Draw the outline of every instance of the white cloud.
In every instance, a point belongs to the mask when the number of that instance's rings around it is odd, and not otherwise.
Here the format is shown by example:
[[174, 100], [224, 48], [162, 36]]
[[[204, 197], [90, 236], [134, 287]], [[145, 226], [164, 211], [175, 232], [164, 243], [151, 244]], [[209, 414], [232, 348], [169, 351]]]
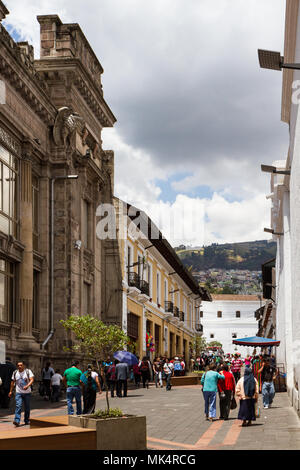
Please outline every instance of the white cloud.
[[[261, 174], [259, 164], [285, 157], [288, 139], [284, 140], [280, 118], [280, 74], [258, 70], [257, 47], [283, 51], [284, 7], [282, 0], [252, 0], [246, 4], [241, 0], [189, 0], [185, 2], [179, 0], [89, 0], [83, 4], [81, 0], [26, 0], [26, 8], [23, 0], [5, 0], [10, 13], [5, 23], [13, 26], [22, 39], [27, 40], [34, 45], [36, 59], [39, 55], [39, 26], [36, 15], [58, 14], [64, 23], [79, 23], [104, 68], [103, 80], [104, 96], [118, 120], [114, 130], [104, 130], [103, 135], [104, 147], [115, 150], [115, 191], [119, 197], [145, 210], [158, 224], [171, 243], [181, 242], [199, 245], [203, 243], [245, 241], [266, 238], [262, 227], [269, 225], [269, 209], [264, 193], [268, 191], [269, 184], [265, 176]], [[177, 193], [175, 202], [163, 202], [156, 180], [167, 180], [170, 176], [181, 172], [193, 174], [171, 184]], [[200, 185], [207, 185], [215, 192], [211, 199], [192, 198], [188, 195]], [[172, 231], [172, 217], [184, 230], [177, 239]], [[228, 202], [224, 196], [238, 198], [240, 202]]]

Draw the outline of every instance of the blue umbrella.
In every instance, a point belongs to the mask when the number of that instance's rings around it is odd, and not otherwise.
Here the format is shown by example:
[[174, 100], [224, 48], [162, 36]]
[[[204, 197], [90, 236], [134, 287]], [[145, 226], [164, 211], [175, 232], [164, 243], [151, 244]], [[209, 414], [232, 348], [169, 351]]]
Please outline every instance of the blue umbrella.
[[116, 351], [118, 352], [114, 353], [113, 357], [118, 360], [118, 361], [128, 363], [126, 364], [130, 365], [138, 364], [139, 361], [135, 355], [127, 351]]

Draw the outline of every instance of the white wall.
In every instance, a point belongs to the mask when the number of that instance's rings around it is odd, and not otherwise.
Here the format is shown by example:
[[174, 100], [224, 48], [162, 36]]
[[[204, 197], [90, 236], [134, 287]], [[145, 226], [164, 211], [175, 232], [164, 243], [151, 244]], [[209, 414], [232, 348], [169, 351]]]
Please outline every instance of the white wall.
[[[211, 302], [202, 302], [201, 310], [203, 311], [203, 316], [201, 319], [203, 326], [203, 334], [207, 342], [218, 341], [222, 344], [224, 353], [234, 353], [239, 352], [244, 357], [252, 352], [254, 348], [234, 345], [232, 336], [233, 332], [237, 334], [237, 339], [247, 337], [256, 336], [258, 329], [258, 324], [255, 318], [254, 312], [261, 306], [259, 301], [229, 301], [214, 300]], [[236, 319], [236, 311], [241, 311], [241, 317]], [[217, 317], [217, 311], [222, 311], [222, 318]], [[214, 334], [214, 338], [210, 338], [210, 334]]]

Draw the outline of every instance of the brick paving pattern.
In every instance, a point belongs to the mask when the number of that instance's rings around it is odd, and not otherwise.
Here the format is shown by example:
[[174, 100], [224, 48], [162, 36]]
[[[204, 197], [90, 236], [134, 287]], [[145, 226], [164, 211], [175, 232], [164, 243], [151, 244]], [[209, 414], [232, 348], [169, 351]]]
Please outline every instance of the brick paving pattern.
[[[276, 393], [273, 405], [270, 409], [263, 409], [261, 394], [258, 399], [261, 411], [260, 417], [249, 427], [241, 428], [241, 422], [237, 419], [238, 409], [232, 411], [228, 421], [217, 420], [212, 423], [205, 420], [204, 411], [204, 402], [200, 386], [183, 386], [173, 387], [171, 391], [151, 385], [149, 389], [129, 389], [127, 398], [110, 398], [110, 407], [120, 407], [127, 414], [147, 415], [147, 437], [149, 450], [296, 450], [300, 449], [300, 422], [297, 414], [290, 403], [286, 392]], [[46, 416], [57, 416], [66, 414], [66, 402], [64, 398], [58, 405], [47, 402], [37, 395], [32, 398], [31, 417]], [[10, 410], [0, 409], [0, 431], [14, 428], [12, 423], [14, 416], [14, 400]], [[105, 408], [105, 394], [103, 393], [97, 400], [97, 408]], [[217, 404], [217, 414], [219, 409]]]

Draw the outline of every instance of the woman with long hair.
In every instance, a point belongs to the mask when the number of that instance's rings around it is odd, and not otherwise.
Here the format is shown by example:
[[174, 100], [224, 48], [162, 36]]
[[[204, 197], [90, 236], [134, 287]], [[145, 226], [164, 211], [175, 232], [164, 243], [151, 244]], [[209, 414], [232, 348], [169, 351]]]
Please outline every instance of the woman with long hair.
[[240, 406], [238, 414], [238, 419], [243, 421], [242, 426], [250, 426], [252, 422], [256, 420], [255, 405], [258, 399], [259, 392], [257, 379], [254, 376], [251, 369], [247, 367], [244, 372], [244, 376], [240, 378], [236, 386], [236, 395], [240, 402]]

